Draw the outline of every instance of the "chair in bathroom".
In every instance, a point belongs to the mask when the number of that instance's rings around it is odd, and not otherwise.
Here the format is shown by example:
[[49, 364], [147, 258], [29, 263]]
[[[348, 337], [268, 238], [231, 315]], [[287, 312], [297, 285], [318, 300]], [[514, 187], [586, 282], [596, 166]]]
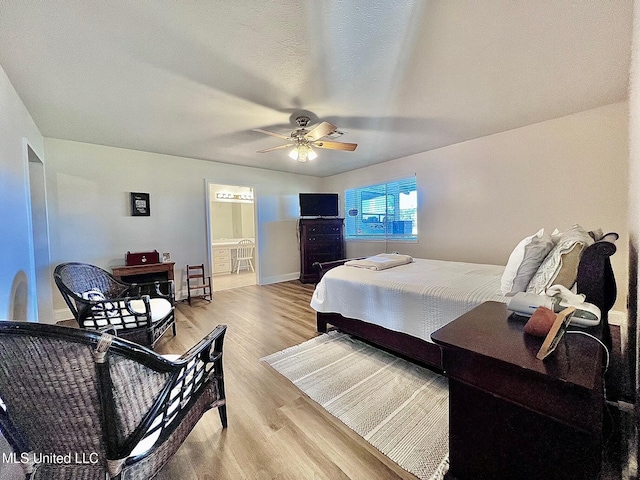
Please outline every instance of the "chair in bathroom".
[[237, 243], [236, 253], [236, 257], [234, 261], [234, 267], [235, 273], [239, 274], [241, 268], [245, 268], [248, 270], [255, 271], [252, 262], [255, 248], [255, 244], [250, 240], [244, 239]]

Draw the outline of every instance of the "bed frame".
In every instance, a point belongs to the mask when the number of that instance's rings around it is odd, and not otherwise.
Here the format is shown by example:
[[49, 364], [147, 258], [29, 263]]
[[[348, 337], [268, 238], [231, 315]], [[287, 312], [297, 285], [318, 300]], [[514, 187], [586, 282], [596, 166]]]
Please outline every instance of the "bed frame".
[[[327, 313], [317, 312], [317, 332], [326, 333], [330, 325], [343, 332], [354, 336], [413, 361], [437, 370], [442, 370], [442, 354], [439, 346], [432, 343], [407, 334], [390, 330], [375, 324], [356, 319], [344, 317], [337, 313]], [[611, 339], [608, 322], [608, 312], [615, 302], [617, 292], [615, 280], [609, 257], [616, 252], [615, 242], [618, 234], [607, 234], [603, 239], [586, 248], [582, 255], [578, 269], [577, 284], [577, 292], [585, 295], [587, 301], [597, 306], [601, 310], [602, 320], [599, 327], [592, 328], [610, 348]], [[344, 264], [348, 259], [313, 264], [313, 268], [318, 272], [318, 281], [331, 269]]]

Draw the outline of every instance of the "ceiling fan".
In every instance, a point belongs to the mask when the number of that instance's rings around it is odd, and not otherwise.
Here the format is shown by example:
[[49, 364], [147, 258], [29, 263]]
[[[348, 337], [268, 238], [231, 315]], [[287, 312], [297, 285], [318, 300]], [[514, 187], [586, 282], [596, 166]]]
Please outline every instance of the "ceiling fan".
[[337, 150], [352, 151], [356, 150], [357, 144], [322, 140], [324, 138], [335, 133], [339, 133], [336, 126], [324, 121], [310, 130], [306, 128], [309, 124], [310, 120], [309, 116], [298, 116], [295, 120], [299, 128], [291, 132], [290, 136], [285, 135], [261, 129], [252, 129], [255, 131], [290, 141], [286, 144], [261, 150], [256, 153], [264, 153], [285, 148], [294, 147], [288, 156], [303, 163], [315, 159], [318, 155], [313, 151], [312, 147]]

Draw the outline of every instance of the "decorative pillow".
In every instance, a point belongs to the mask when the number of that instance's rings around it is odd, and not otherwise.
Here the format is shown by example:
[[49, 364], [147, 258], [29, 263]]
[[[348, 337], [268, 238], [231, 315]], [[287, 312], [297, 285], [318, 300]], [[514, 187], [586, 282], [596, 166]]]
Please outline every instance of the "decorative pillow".
[[527, 288], [527, 292], [532, 292], [538, 294], [543, 294], [547, 288], [553, 285], [560, 284], [571, 290], [577, 276], [577, 270], [582, 252], [584, 248], [593, 244], [594, 240], [583, 228], [578, 225], [574, 225], [570, 230], [561, 234], [558, 242], [544, 260], [530, 282]]
[[528, 334], [540, 337], [546, 337], [550, 330], [556, 319], [556, 313], [552, 310], [543, 306], [536, 309], [525, 325], [524, 330]]
[[513, 295], [519, 292], [524, 292], [532, 278], [549, 252], [550, 252], [555, 245], [551, 236], [544, 233], [544, 229], [540, 229], [536, 234], [526, 237], [515, 247], [510, 256], [501, 279], [501, 291], [503, 295]]
[[96, 289], [92, 289], [85, 292], [80, 293], [79, 296], [80, 296], [84, 299], [90, 301], [102, 301], [106, 300], [106, 298], [102, 292], [100, 290]]
[[85, 292], [79, 294], [83, 299], [94, 302], [100, 302], [104, 302], [99, 304], [93, 306], [92, 309], [94, 316], [105, 316], [105, 315], [110, 317], [118, 315], [118, 310], [117, 306], [109, 302], [105, 302], [106, 297], [100, 290], [96, 289], [92, 289]]
[[554, 285], [561, 285], [571, 289], [576, 280], [579, 263], [586, 244], [576, 242], [570, 248], [570, 250], [560, 256], [560, 267], [555, 278], [549, 286]]

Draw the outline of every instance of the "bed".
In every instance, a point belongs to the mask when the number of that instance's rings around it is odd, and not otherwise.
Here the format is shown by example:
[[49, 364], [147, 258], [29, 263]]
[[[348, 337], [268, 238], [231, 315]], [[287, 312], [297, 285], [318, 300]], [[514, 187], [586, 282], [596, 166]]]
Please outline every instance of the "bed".
[[[422, 259], [415, 259], [410, 263], [379, 271], [345, 266], [346, 260], [314, 264], [320, 279], [314, 291], [310, 306], [317, 312], [317, 332], [326, 332], [329, 325], [414, 361], [438, 370], [442, 370], [441, 349], [431, 341], [429, 334], [485, 301], [507, 302], [509, 297], [501, 293], [501, 282], [505, 266]], [[598, 306], [602, 312], [601, 333], [605, 340], [609, 340], [607, 314], [615, 301], [616, 293], [615, 281], [609, 259], [616, 249], [614, 244], [617, 234], [608, 234], [589, 245], [585, 245], [577, 262], [575, 285], [578, 292], [585, 294], [587, 301]]]

